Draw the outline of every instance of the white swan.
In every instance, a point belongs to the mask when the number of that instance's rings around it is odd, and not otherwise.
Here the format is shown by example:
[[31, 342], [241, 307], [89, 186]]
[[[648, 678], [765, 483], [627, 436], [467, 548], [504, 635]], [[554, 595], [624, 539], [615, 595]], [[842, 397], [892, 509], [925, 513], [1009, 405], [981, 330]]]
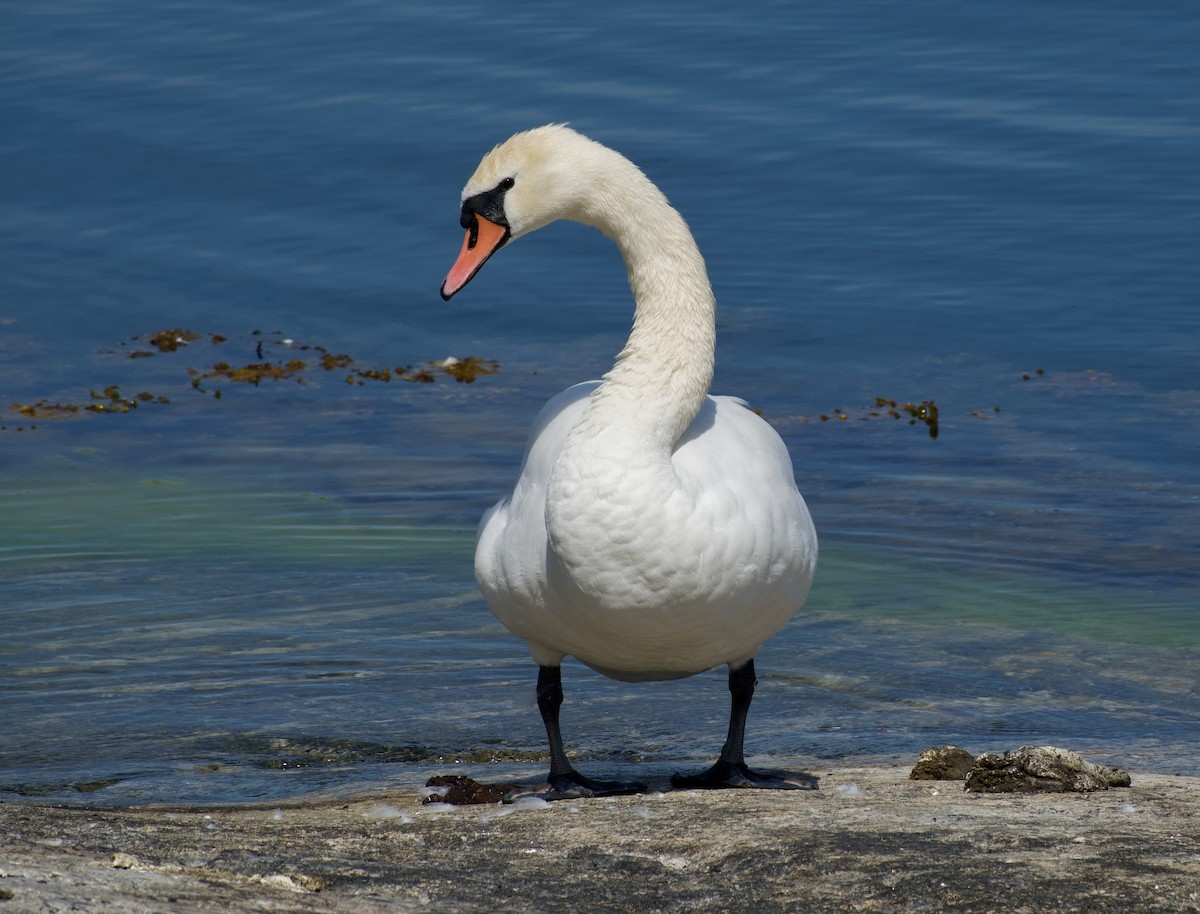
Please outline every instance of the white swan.
[[743, 759], [743, 727], [755, 684], [753, 656], [801, 606], [810, 589], [817, 556], [817, 538], [784, 445], [772, 428], [738, 399], [707, 396], [713, 372], [715, 303], [703, 260], [684, 221], [654, 184], [630, 160], [560, 124], [517, 134], [487, 154], [462, 192], [461, 220], [467, 238], [440, 291], [447, 301], [470, 280], [489, 257], [510, 241], [562, 218], [594, 226], [616, 242], [624, 258], [637, 307], [629, 340], [603, 381], [579, 384], [550, 400], [535, 421], [515, 491], [484, 514], [477, 538], [476, 577], [493, 612], [510, 631], [526, 640], [539, 669], [538, 702], [551, 745], [549, 785], [536, 793], [546, 799], [635, 792], [643, 785], [595, 781], [577, 773], [565, 756], [557, 718], [562, 699], [560, 664], [566, 654], [613, 678], [631, 681], [679, 678], [728, 663], [732, 708], [728, 737], [716, 765], [699, 776], [672, 778], [677, 787], [810, 786], [808, 782], [749, 771]]

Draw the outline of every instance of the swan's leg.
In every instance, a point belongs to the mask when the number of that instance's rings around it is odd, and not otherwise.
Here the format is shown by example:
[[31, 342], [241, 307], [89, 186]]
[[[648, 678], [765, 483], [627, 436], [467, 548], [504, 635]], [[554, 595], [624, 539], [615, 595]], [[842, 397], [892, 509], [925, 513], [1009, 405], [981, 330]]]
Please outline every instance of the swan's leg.
[[816, 789], [816, 778], [810, 775], [798, 774], [776, 774], [751, 771], [745, 764], [743, 746], [746, 720], [756, 683], [754, 664], [752, 659], [743, 665], [729, 671], [729, 688], [731, 695], [731, 711], [728, 735], [718, 760], [710, 769], [698, 775], [673, 774], [672, 785], [678, 788], [697, 788], [710, 789], [740, 787], [786, 789]]
[[537, 687], [537, 703], [548, 735], [550, 760], [550, 770], [546, 784], [528, 788], [517, 788], [504, 797], [504, 802], [512, 802], [523, 797], [533, 796], [546, 800], [571, 799], [595, 796], [609, 796], [644, 792], [646, 788], [644, 784], [629, 782], [597, 781], [584, 776], [575, 770], [565, 753], [559, 723], [559, 712], [563, 699], [560, 666], [540, 666]]

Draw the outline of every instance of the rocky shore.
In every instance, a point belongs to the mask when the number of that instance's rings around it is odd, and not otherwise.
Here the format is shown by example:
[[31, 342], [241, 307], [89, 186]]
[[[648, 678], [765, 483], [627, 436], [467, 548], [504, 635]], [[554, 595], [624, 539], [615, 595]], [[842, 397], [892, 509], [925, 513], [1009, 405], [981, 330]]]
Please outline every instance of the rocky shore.
[[981, 793], [964, 791], [962, 782], [910, 780], [908, 767], [818, 769], [819, 791], [662, 792], [621, 798], [474, 806], [423, 805], [418, 792], [271, 807], [94, 809], [0, 803], [0, 913], [82, 911], [131, 912], [450, 912], [819, 912], [1200, 912], [1200, 779], [1134, 772], [1132, 787], [1085, 793]]

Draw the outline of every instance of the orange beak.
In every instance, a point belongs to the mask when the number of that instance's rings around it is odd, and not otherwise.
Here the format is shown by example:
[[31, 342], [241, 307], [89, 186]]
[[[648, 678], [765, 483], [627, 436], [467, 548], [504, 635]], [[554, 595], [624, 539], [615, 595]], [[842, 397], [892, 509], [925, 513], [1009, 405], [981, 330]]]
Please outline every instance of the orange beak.
[[509, 229], [476, 214], [464, 240], [462, 248], [441, 287], [441, 295], [444, 300], [448, 300], [468, 283], [492, 254], [502, 246], [509, 236]]

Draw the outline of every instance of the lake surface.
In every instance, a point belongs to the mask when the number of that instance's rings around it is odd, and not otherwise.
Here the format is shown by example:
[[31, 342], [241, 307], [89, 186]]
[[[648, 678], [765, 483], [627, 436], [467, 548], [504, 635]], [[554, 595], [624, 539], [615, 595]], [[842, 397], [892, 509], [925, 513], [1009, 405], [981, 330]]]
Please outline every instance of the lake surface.
[[[506, 250], [451, 304], [436, 292], [461, 243], [457, 195], [483, 153], [517, 129], [563, 120], [636, 160], [687, 218], [706, 256], [719, 301], [716, 392], [744, 396], [784, 435], [823, 544], [817, 583], [802, 613], [762, 650], [747, 752], [768, 768], [867, 758], [907, 763], [926, 745], [955, 741], [977, 752], [1048, 742], [1133, 769], [1200, 774], [1200, 169], [1199, 14], [1191, 4], [1031, 3], [691, 3], [685, 16], [624, 1], [596, 7], [533, 3], [65, 3], [8, 2], [0, 14], [0, 769], [0, 797], [101, 804], [264, 801], [420, 785], [429, 773], [456, 771], [494, 779], [541, 773], [544, 735], [533, 701], [534, 666], [477, 595], [471, 569], [476, 520], [514, 482], [528, 423], [549, 395], [606, 370], [627, 332], [632, 308], [618, 252], [596, 231], [559, 224]], [[722, 670], [678, 682], [629, 686], [567, 663], [564, 726], [569, 747], [594, 776], [660, 775], [706, 764], [722, 742], [728, 699]], [[460, 383], [443, 367], [445, 358], [495, 360], [501, 371]], [[902, 406], [937, 404], [937, 438]]]

